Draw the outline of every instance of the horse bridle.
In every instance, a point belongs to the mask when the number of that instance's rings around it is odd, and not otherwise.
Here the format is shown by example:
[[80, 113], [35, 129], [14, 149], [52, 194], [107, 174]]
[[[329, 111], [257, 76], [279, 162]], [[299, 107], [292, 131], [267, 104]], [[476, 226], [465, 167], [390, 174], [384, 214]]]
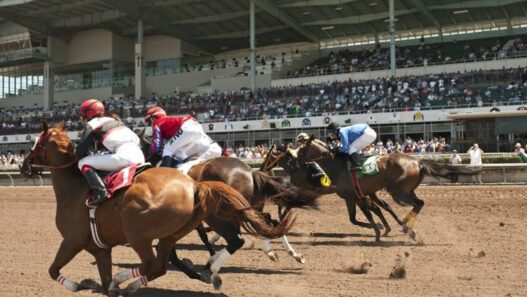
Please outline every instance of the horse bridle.
[[[71, 166], [77, 162], [75, 159], [65, 164], [59, 165], [54, 165], [46, 164], [45, 160], [46, 152], [46, 143], [50, 136], [54, 132], [52, 129], [48, 129], [40, 133], [38, 137], [35, 145], [30, 151], [26, 157], [26, 163], [29, 169], [35, 168], [42, 169], [63, 169]], [[44, 162], [41, 164], [36, 164], [32, 162], [36, 157], [40, 157]]]

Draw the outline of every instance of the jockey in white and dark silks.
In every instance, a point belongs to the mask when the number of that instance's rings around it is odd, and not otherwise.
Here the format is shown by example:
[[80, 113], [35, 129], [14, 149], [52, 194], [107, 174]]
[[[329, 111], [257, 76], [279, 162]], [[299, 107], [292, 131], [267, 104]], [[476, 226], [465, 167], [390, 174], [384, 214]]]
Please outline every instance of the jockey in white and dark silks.
[[[167, 116], [166, 112], [160, 107], [152, 107], [147, 112], [145, 119], [146, 123], [151, 122], [152, 128], [152, 155], [162, 155], [161, 167], [175, 167], [186, 174], [190, 168], [196, 164], [202, 161], [221, 157], [222, 150], [220, 146], [207, 135], [200, 124], [191, 116]], [[195, 157], [198, 159], [186, 162], [191, 157]]]
[[362, 170], [362, 167], [360, 163], [360, 152], [367, 146], [376, 140], [378, 134], [367, 124], [361, 123], [341, 128], [339, 124], [334, 121], [327, 126], [327, 134], [334, 140], [340, 140], [340, 145], [338, 148], [339, 152], [348, 154], [352, 162], [352, 166], [351, 170]]
[[[132, 165], [144, 163], [145, 159], [140, 147], [140, 141], [137, 135], [119, 120], [112, 117], [104, 116], [105, 112], [104, 106], [98, 99], [88, 99], [80, 106], [79, 113], [80, 119], [86, 124], [80, 140], [75, 150], [75, 156], [79, 160], [78, 167], [85, 177], [91, 190], [93, 191], [93, 198], [86, 202], [89, 207], [94, 207], [103, 201], [107, 196], [107, 190], [102, 180], [98, 175], [96, 170], [105, 171], [117, 171]], [[90, 154], [96, 144], [110, 152], [106, 154]]]

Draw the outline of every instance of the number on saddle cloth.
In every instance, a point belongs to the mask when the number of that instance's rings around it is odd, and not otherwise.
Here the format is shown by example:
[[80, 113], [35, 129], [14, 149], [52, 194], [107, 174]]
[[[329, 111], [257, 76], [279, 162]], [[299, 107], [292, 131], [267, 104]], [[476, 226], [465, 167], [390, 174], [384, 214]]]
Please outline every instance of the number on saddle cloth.
[[[361, 160], [362, 170], [358, 172], [357, 171], [357, 176], [359, 179], [365, 176], [372, 175], [379, 173], [378, 161], [380, 157], [381, 156], [374, 155], [376, 156], [372, 156], [362, 157]], [[348, 170], [350, 170], [351, 166], [352, 166], [350, 161], [348, 161]]]

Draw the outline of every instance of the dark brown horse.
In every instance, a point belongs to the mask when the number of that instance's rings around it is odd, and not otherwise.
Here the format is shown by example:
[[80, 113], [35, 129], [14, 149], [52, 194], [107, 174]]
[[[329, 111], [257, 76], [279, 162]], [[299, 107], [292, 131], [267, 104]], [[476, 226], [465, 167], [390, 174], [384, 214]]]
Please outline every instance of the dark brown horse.
[[[153, 168], [140, 173], [129, 188], [116, 192], [113, 197], [97, 208], [96, 212], [100, 238], [110, 248], [99, 248], [91, 237], [88, 210], [85, 205], [88, 189], [85, 179], [77, 168], [73, 153], [74, 147], [67, 135], [60, 126], [49, 129], [45, 123], [35, 145], [26, 158], [21, 170], [24, 173], [31, 172], [31, 167], [42, 167], [51, 169], [51, 176], [57, 202], [56, 225], [63, 238], [55, 258], [49, 269], [50, 276], [71, 291], [76, 291], [89, 288], [90, 282], [77, 283], [63, 277], [60, 273], [61, 268], [71, 261], [80, 251], [85, 250], [95, 257], [102, 283], [102, 291], [112, 296], [120, 295], [119, 284], [131, 279], [136, 279], [127, 286], [126, 292], [131, 293], [166, 273], [169, 252], [177, 241], [197, 227], [206, 216], [216, 213], [226, 219], [231, 218], [239, 222], [250, 234], [268, 238], [276, 238], [284, 235], [294, 222], [294, 216], [288, 215], [276, 226], [269, 226], [261, 213], [251, 208], [243, 196], [231, 187], [220, 182], [196, 182], [173, 169], [161, 168]], [[141, 264], [138, 268], [121, 271], [112, 277], [111, 246], [130, 244], [141, 260]], [[210, 272], [213, 283], [221, 282], [218, 273], [225, 259], [224, 254], [218, 254], [210, 260]], [[154, 239], [159, 239], [157, 256], [153, 253], [152, 244]]]
[[[416, 219], [424, 204], [423, 200], [417, 197], [415, 190], [426, 175], [437, 177], [447, 177], [454, 173], [460, 175], [471, 175], [476, 174], [480, 171], [470, 168], [446, 165], [424, 160], [419, 160], [404, 154], [395, 154], [380, 157], [377, 162], [380, 172], [374, 175], [365, 176], [359, 180], [360, 186], [366, 199], [356, 197], [351, 177], [347, 167], [347, 156], [336, 154], [322, 141], [311, 138], [307, 143], [294, 150], [282, 150], [282, 152], [271, 152], [264, 165], [269, 169], [277, 165], [281, 166], [291, 177], [291, 182], [295, 185], [309, 188], [313, 187], [311, 180], [311, 172], [306, 164], [311, 161], [318, 163], [332, 180], [333, 185], [329, 192], [334, 192], [346, 201], [349, 216], [351, 223], [362, 227], [373, 228], [376, 236], [376, 241], [380, 240], [380, 229], [373, 219], [371, 211], [378, 215], [386, 229], [385, 235], [391, 229], [378, 206], [380, 206], [389, 212], [402, 227], [404, 232], [419, 242], [423, 241], [416, 234], [413, 229]], [[401, 221], [387, 203], [378, 197], [376, 193], [384, 189], [390, 194], [395, 202], [401, 205], [413, 207], [409, 214]], [[356, 204], [360, 208], [370, 223], [359, 222], [356, 218]]]
[[[197, 181], [221, 181], [232, 187], [242, 194], [249, 204], [257, 210], [262, 211], [266, 201], [270, 201], [285, 211], [280, 212], [280, 219], [293, 208], [316, 207], [319, 194], [293, 186], [287, 186], [282, 184], [263, 172], [256, 171], [239, 159], [220, 157], [200, 163], [191, 168], [188, 175]], [[226, 250], [231, 255], [244, 245], [244, 240], [241, 236], [239, 223], [227, 220], [211, 212], [204, 220], [210, 229], [226, 240], [227, 244]], [[187, 262], [180, 261], [174, 249], [170, 256], [170, 261], [190, 278], [198, 279], [204, 278], [191, 269]], [[288, 254], [301, 263], [305, 263], [304, 255], [295, 252], [285, 235], [280, 238]], [[279, 258], [271, 248], [270, 239], [264, 238], [263, 251], [270, 259], [275, 261]], [[144, 138], [144, 131], [138, 135], [141, 139], [143, 152], [147, 158], [155, 162], [150, 155], [149, 142]], [[198, 232], [205, 245], [210, 245], [202, 228], [198, 228]], [[277, 225], [277, 221], [271, 220], [267, 214], [268, 221]], [[210, 252], [212, 247], [208, 247]]]

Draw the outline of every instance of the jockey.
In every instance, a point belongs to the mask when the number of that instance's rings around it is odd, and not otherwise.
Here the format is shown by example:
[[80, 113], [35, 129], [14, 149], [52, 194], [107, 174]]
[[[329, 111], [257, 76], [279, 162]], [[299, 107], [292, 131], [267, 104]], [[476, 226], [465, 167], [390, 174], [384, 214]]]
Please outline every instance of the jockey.
[[[105, 112], [104, 106], [98, 99], [88, 99], [79, 107], [79, 118], [86, 124], [80, 140], [75, 150], [75, 156], [79, 160], [78, 167], [84, 175], [93, 194], [92, 199], [86, 202], [89, 207], [94, 207], [102, 202], [107, 196], [107, 190], [102, 180], [95, 170], [108, 171], [117, 171], [132, 165], [137, 164], [144, 163], [144, 156], [140, 148], [140, 141], [137, 135], [122, 123], [121, 121], [111, 117], [104, 116]], [[90, 151], [96, 145], [100, 145], [109, 151], [109, 154], [97, 154], [89, 155]]]
[[309, 139], [310, 138], [308, 134], [304, 132], [303, 132], [299, 134], [298, 135], [296, 139], [297, 143], [300, 145], [306, 143]]
[[362, 170], [362, 167], [360, 163], [360, 152], [367, 146], [376, 140], [377, 134], [374, 130], [370, 128], [368, 124], [362, 123], [341, 128], [339, 124], [334, 121], [327, 126], [327, 134], [334, 140], [340, 140], [340, 145], [338, 149], [339, 152], [348, 154], [352, 164], [351, 170]]
[[161, 167], [176, 167], [186, 173], [196, 162], [187, 162], [182, 166], [185, 161], [190, 157], [197, 157], [198, 162], [205, 160], [221, 157], [222, 150], [220, 146], [209, 137], [204, 131], [201, 125], [191, 116], [167, 116], [165, 111], [161, 108], [156, 106], [148, 109], [145, 119], [146, 123], [151, 122], [152, 128], [152, 154], [162, 155]]

